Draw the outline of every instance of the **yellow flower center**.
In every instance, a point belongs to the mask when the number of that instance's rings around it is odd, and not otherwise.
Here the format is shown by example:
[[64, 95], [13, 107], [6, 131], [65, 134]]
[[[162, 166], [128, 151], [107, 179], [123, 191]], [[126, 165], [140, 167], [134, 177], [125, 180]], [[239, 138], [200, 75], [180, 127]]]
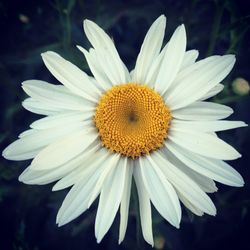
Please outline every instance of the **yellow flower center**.
[[125, 156], [135, 158], [148, 153], [159, 148], [163, 145], [164, 139], [166, 139], [171, 120], [171, 114], [169, 109], [165, 104], [161, 96], [152, 89], [147, 86], [133, 83], [127, 83], [127, 84], [115, 86], [103, 94], [97, 107], [94, 119], [96, 127], [99, 131], [100, 138], [104, 146], [114, 152], [119, 153]]

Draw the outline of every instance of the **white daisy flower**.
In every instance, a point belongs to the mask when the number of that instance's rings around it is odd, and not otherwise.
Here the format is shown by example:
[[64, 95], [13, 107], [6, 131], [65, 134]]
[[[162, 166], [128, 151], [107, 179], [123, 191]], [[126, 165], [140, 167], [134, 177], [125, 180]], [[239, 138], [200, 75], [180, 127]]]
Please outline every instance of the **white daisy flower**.
[[133, 71], [129, 72], [120, 58], [112, 40], [97, 24], [88, 20], [84, 20], [84, 31], [93, 47], [88, 51], [79, 46], [87, 61], [94, 77], [89, 76], [77, 67], [54, 52], [42, 53], [43, 60], [48, 69], [62, 85], [55, 85], [39, 80], [28, 80], [23, 83], [23, 89], [30, 97], [23, 101], [23, 105], [28, 111], [47, 116], [32, 123], [30, 129], [20, 134], [19, 139], [7, 147], [3, 152], [4, 157], [11, 160], [23, 160], [34, 159], [18, 180], [28, 184], [45, 184], [57, 181], [52, 191], [64, 189], [72, 186], [57, 215], [57, 224], [61, 226], [71, 221], [87, 210], [100, 194], [95, 224], [95, 235], [99, 243], [109, 229], [120, 208], [119, 244], [124, 238], [127, 226], [132, 177], [137, 185], [142, 232], [145, 240], [150, 244], [154, 245], [152, 229], [151, 203], [170, 224], [179, 229], [181, 218], [181, 202], [196, 215], [200, 216], [204, 214], [216, 215], [216, 208], [207, 194], [217, 191], [214, 180], [227, 185], [239, 187], [245, 185], [241, 175], [223, 160], [234, 160], [241, 156], [233, 147], [217, 137], [216, 132], [246, 126], [245, 122], [221, 120], [234, 113], [231, 108], [205, 100], [219, 93], [223, 88], [221, 81], [229, 74], [235, 62], [235, 55], [212, 56], [197, 62], [198, 50], [186, 50], [186, 36], [184, 24], [178, 27], [166, 45], [162, 48], [166, 19], [162, 14], [151, 26], [144, 40]]

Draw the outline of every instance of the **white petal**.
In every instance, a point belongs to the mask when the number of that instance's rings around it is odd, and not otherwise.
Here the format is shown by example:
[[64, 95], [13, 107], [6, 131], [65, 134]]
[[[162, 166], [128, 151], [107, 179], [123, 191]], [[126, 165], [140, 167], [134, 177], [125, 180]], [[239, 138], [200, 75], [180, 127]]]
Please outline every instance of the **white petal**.
[[146, 242], [150, 244], [153, 248], [154, 242], [153, 238], [152, 225], [152, 221], [151, 208], [150, 199], [145, 186], [143, 182], [141, 173], [139, 169], [139, 163], [138, 165], [136, 161], [136, 165], [134, 168], [134, 177], [137, 189], [139, 201], [140, 218], [143, 236]]
[[166, 23], [166, 18], [163, 14], [161, 16], [157, 18], [148, 31], [142, 44], [141, 49], [136, 62], [135, 69], [133, 73], [133, 82], [141, 83], [145, 83], [146, 81], [146, 77], [152, 63], [156, 57], [159, 53], [161, 48], [164, 36]]
[[228, 164], [222, 161], [204, 157], [189, 152], [175, 144], [170, 141], [165, 146], [181, 161], [187, 166], [197, 172], [201, 174], [224, 184], [232, 186], [243, 186], [244, 184], [243, 177], [242, 179], [241, 175]]
[[181, 201], [185, 206], [186, 207], [192, 212], [198, 216], [201, 216], [205, 214], [202, 211], [202, 210], [199, 209], [191, 203], [190, 204], [189, 200], [184, 197], [181, 193], [177, 191], [178, 196]]
[[124, 66], [123, 62], [121, 60], [112, 40], [110, 38], [98, 25], [93, 22], [89, 20], [84, 20], [84, 30], [86, 34], [87, 37], [93, 46], [97, 51], [97, 57], [105, 61], [106, 61], [107, 65], [106, 66], [102, 68], [104, 69], [106, 74], [110, 76], [111, 72], [111, 70], [114, 74], [114, 84], [125, 83], [129, 79], [126, 79], [127, 75], [127, 70]]
[[214, 62], [222, 57], [218, 55], [215, 55], [208, 57], [204, 59], [198, 61], [193, 64], [178, 72], [178, 73], [174, 82], [176, 83], [172, 85], [175, 88], [177, 88], [179, 84], [193, 72], [202, 68], [207, 66], [208, 68], [213, 66], [213, 62]]
[[33, 160], [31, 164], [31, 168], [38, 170], [47, 169], [51, 169], [59, 166], [73, 159], [80, 154], [89, 147], [91, 143], [95, 141], [98, 135], [99, 134], [91, 129], [83, 129], [61, 140], [55, 142], [51, 144], [40, 152]]
[[178, 109], [186, 106], [200, 99], [210, 90], [225, 78], [229, 73], [233, 67], [235, 60], [235, 56], [231, 55], [227, 55], [225, 56], [215, 56], [211, 58], [207, 58], [194, 64], [187, 68], [189, 72], [188, 76], [182, 77], [182, 79], [178, 79], [178, 84], [174, 90], [165, 98], [166, 103], [170, 106], [172, 110]]
[[38, 131], [35, 130], [33, 129], [29, 129], [24, 131], [18, 135], [18, 138], [22, 138], [26, 136], [30, 135]]
[[119, 244], [124, 240], [125, 234], [126, 232], [129, 213], [130, 196], [131, 192], [131, 188], [133, 169], [133, 160], [129, 159], [128, 160], [126, 168], [126, 174], [125, 179], [124, 188], [121, 201], [120, 210], [120, 218], [119, 237]]
[[188, 50], [190, 51], [186, 51], [181, 65], [180, 67], [180, 71], [191, 65], [195, 63], [196, 59], [197, 59], [199, 54], [198, 50]]
[[196, 131], [171, 129], [168, 138], [175, 143], [186, 149], [198, 154], [208, 157], [225, 160], [231, 160], [239, 158], [241, 156], [233, 147], [217, 137], [213, 136], [213, 135]]
[[217, 59], [221, 57], [219, 56], [210, 56], [193, 64], [189, 67], [187, 67], [179, 71], [173, 83], [168, 90], [164, 95], [164, 99], [166, 100], [170, 100], [174, 98], [173, 94], [175, 89], [178, 88], [179, 84], [181, 84], [183, 80], [184, 80], [189, 77], [191, 73], [192, 75], [194, 71], [206, 66], [207, 65], [211, 64]]
[[102, 89], [105, 91], [112, 87], [112, 84], [108, 78], [103, 71], [102, 66], [97, 59], [95, 50], [94, 49], [90, 49], [89, 52], [80, 46], [77, 46], [77, 47], [84, 55], [86, 59], [90, 69], [97, 82], [101, 85]]
[[143, 180], [145, 186], [152, 202], [158, 211], [168, 222], [179, 229], [179, 225], [181, 218], [181, 210], [179, 201], [176, 193], [174, 189], [163, 174], [161, 170], [157, 167], [157, 163], [152, 160], [150, 156], [146, 156], [145, 158], [139, 158], [139, 166]]
[[92, 192], [89, 202], [88, 206], [90, 206], [99, 194], [106, 180], [118, 163], [119, 157], [121, 155], [117, 154], [114, 154], [110, 156], [110, 163], [106, 165], [108, 166], [103, 170], [102, 174], [98, 180]]
[[[19, 176], [19, 181], [28, 184], [44, 185], [55, 181], [61, 178], [63, 179], [69, 177], [67, 176], [72, 176], [72, 171], [73, 173], [79, 168], [79, 164], [80, 166], [84, 165], [85, 162], [89, 162], [89, 159], [95, 150], [97, 150], [97, 145], [89, 150], [74, 158], [73, 160], [69, 161], [62, 165], [57, 168], [54, 168], [50, 170], [34, 170], [29, 167]], [[74, 184], [73, 178], [71, 178], [71, 182], [73, 182], [71, 185]], [[78, 176], [82, 176], [79, 173], [78, 174]], [[82, 171], [83, 173], [83, 169], [81, 169]], [[70, 186], [70, 185], [66, 186], [66, 187]]]
[[165, 147], [162, 151], [160, 151], [164, 157], [166, 157], [170, 163], [181, 170], [181, 171], [198, 184], [203, 191], [209, 193], [213, 193], [217, 191], [218, 189], [215, 184], [213, 180], [203, 175], [202, 175], [195, 171], [191, 169], [187, 166], [181, 161], [172, 153]]
[[94, 187], [95, 187], [98, 180], [102, 175], [105, 169], [109, 164], [113, 164], [114, 157], [109, 157], [110, 155], [106, 149], [102, 149], [96, 153], [96, 158], [90, 162], [90, 166], [81, 173], [79, 173], [79, 178], [65, 199], [58, 213], [57, 218], [57, 223], [59, 223], [59, 226], [63, 225], [69, 222], [77, 217], [86, 210], [89, 206], [89, 201], [92, 195]]
[[122, 197], [124, 186], [127, 169], [127, 158], [120, 157], [118, 164], [113, 168], [113, 170], [105, 181], [101, 193], [95, 223], [95, 233], [98, 243], [100, 242], [109, 229], [114, 219], [119, 207]]
[[22, 86], [25, 92], [30, 96], [39, 101], [48, 104], [46, 105], [50, 105], [54, 108], [62, 109], [67, 110], [86, 110], [86, 107], [94, 107], [95, 104], [88, 101], [81, 97], [65, 91], [61, 88], [58, 88], [58, 86], [47, 83], [43, 81], [35, 80], [30, 80], [23, 82], [23, 86]]
[[42, 115], [53, 115], [58, 113], [66, 110], [58, 108], [57, 107], [53, 107], [52, 105], [42, 102], [38, 101], [33, 98], [27, 98], [22, 102], [22, 106], [27, 110], [34, 113]]
[[211, 215], [215, 215], [216, 213], [216, 209], [213, 203], [210, 198], [206, 195], [206, 193], [202, 191], [200, 187], [186, 175], [181, 171], [169, 162], [166, 158], [161, 156], [159, 153], [155, 152], [151, 154], [152, 159], [158, 164], [158, 165], [167, 178], [180, 193], [191, 203], [199, 209], [204, 212]]
[[157, 76], [158, 76], [160, 68], [160, 64], [161, 65], [165, 55], [168, 45], [169, 44], [166, 44], [159, 54], [152, 63], [151, 67], [150, 67], [146, 77], [145, 83], [152, 88], [154, 88]]
[[65, 86], [75, 94], [95, 103], [97, 102], [97, 99], [101, 94], [99, 90], [90, 80], [88, 75], [76, 66], [70, 62], [66, 60], [56, 53], [49, 51], [41, 54], [44, 62], [46, 66], [57, 80], [61, 82]]
[[214, 96], [221, 92], [224, 88], [224, 85], [219, 83], [220, 84], [218, 84], [210, 90], [201, 98], [198, 100], [205, 100]]
[[112, 85], [112, 84], [106, 75], [103, 69], [101, 68], [105, 67], [105, 65], [101, 65], [96, 55], [96, 53], [94, 49], [90, 49], [90, 51], [89, 52], [80, 46], [77, 46], [77, 47], [84, 55], [86, 59], [91, 71], [93, 75], [97, 81], [101, 86], [104, 91], [106, 91], [113, 86]]
[[90, 198], [91, 192], [95, 185], [98, 178], [100, 177], [101, 173], [100, 168], [92, 174], [87, 180], [84, 177], [82, 181], [81, 179], [76, 185], [75, 184], [65, 198], [61, 207], [58, 212], [56, 222], [57, 220], [58, 225], [61, 226], [71, 221], [77, 217], [85, 211], [88, 207], [88, 202]]
[[[124, 80], [122, 76], [121, 78], [120, 72], [117, 71], [115, 62], [111, 60], [110, 61], [110, 56], [109, 52], [104, 49], [99, 49], [97, 55], [98, 60], [99, 60], [102, 65], [105, 65], [105, 67], [103, 67], [103, 69], [106, 75], [112, 83], [114, 85], [115, 85], [128, 82], [125, 78]], [[125, 73], [124, 74], [125, 76]]]
[[60, 113], [55, 115], [46, 117], [38, 120], [34, 122], [30, 125], [31, 128], [38, 129], [46, 129], [58, 126], [65, 126], [72, 123], [77, 123], [83, 121], [85, 121], [93, 117], [94, 113], [94, 109], [91, 113], [91, 111], [86, 112], [80, 111], [76, 111]]
[[223, 105], [215, 103], [209, 102], [196, 102], [190, 105], [183, 108], [172, 111], [173, 118], [174, 117], [178, 119], [189, 120], [214, 120], [223, 119], [229, 116], [233, 113], [233, 111], [230, 107]]
[[189, 75], [189, 71], [191, 71], [189, 66], [193, 65], [195, 62], [198, 56], [199, 52], [196, 50], [190, 50], [185, 52], [182, 63], [176, 76], [176, 77], [173, 82], [169, 87], [167, 91], [164, 93], [163, 98], [166, 99], [170, 96], [173, 91], [178, 85], [181, 80]]
[[189, 130], [193, 131], [197, 130], [201, 132], [214, 132], [227, 130], [241, 127], [245, 127], [248, 125], [247, 124], [241, 121], [225, 121], [227, 120], [219, 121], [185, 121], [173, 119], [171, 123], [171, 128], [174, 129], [179, 130], [177, 129], [184, 130]]
[[155, 90], [159, 92], [162, 96], [164, 94], [175, 78], [177, 73], [179, 70], [185, 53], [186, 45], [186, 34], [184, 25], [180, 25], [176, 30], [172, 36], [169, 42], [162, 62], [160, 68], [158, 76], [155, 82]]
[[69, 126], [65, 127], [60, 127], [48, 129], [40, 131], [34, 131], [34, 132], [29, 134], [29, 135], [24, 136], [10, 144], [3, 152], [3, 156], [7, 159], [12, 160], [25, 160], [33, 158], [45, 147], [51, 143], [52, 143], [68, 135], [77, 131], [81, 131], [79, 130], [82, 129], [83, 125], [82, 123], [74, 123]]
[[99, 142], [97, 145], [83, 153], [72, 161], [75, 161], [75, 159], [80, 158], [78, 165], [79, 166], [65, 176], [60, 180], [53, 186], [52, 191], [56, 191], [64, 189], [69, 187], [75, 184], [80, 180], [83, 181], [84, 179], [87, 180], [87, 178], [93, 174], [96, 169], [103, 165], [103, 162], [106, 161], [109, 156], [110, 153], [104, 148], [100, 148]]

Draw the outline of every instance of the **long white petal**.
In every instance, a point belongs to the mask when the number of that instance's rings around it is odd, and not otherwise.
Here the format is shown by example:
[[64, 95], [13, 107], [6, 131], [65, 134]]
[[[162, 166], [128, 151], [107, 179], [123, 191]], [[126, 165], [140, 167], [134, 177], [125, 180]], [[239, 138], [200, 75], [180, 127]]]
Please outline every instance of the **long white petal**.
[[110, 153], [104, 148], [100, 148], [100, 147], [99, 143], [97, 145], [80, 155], [80, 156], [84, 155], [84, 156], [81, 161], [77, 168], [76, 168], [68, 174], [61, 179], [53, 186], [52, 191], [56, 191], [64, 189], [69, 187], [75, 184], [80, 180], [86, 179], [87, 181], [88, 176], [92, 175], [94, 171], [96, 171], [97, 167], [102, 166], [104, 161], [108, 164], [107, 156], [108, 157], [110, 157]]
[[[124, 71], [125, 70], [123, 70], [125, 77], [121, 77], [121, 72], [116, 71], [116, 62], [110, 60], [110, 55], [108, 51], [105, 50], [107, 49], [101, 49], [99, 50], [98, 51], [98, 58], [101, 62], [103, 66], [104, 65], [106, 66], [103, 68], [107, 76], [113, 84], [114, 85], [120, 84], [128, 82], [128, 79], [126, 79], [126, 75]], [[122, 64], [121, 66], [123, 67]]]
[[[22, 103], [23, 107], [31, 112], [43, 115], [49, 115], [58, 114], [56, 113], [67, 111], [67, 109], [61, 108], [60, 100], [54, 104], [55, 103], [50, 101], [44, 97], [42, 102], [40, 97], [39, 100], [32, 98], [26, 98]], [[38, 84], [39, 87], [42, 83], [42, 86], [47, 86], [48, 91], [57, 92], [65, 94], [71, 98], [72, 98], [72, 93], [63, 85], [57, 85], [38, 80], [30, 80], [31, 85], [32, 84]]]
[[177, 73], [179, 70], [185, 53], [186, 45], [186, 34], [184, 25], [180, 25], [176, 30], [172, 36], [169, 42], [162, 62], [160, 68], [158, 76], [155, 82], [155, 90], [159, 92], [162, 96], [164, 94], [175, 78]]
[[[108, 167], [111, 162], [112, 164], [113, 158], [108, 156], [109, 154], [106, 149], [101, 149], [95, 154], [96, 158], [91, 158], [92, 161], [87, 161], [90, 163], [88, 168], [83, 170], [79, 175], [80, 179], [76, 180], [75, 184], [65, 199], [58, 213], [57, 218], [57, 223], [59, 223], [59, 226], [63, 225], [74, 219], [86, 210], [89, 206], [89, 201], [93, 192], [94, 187], [95, 187], [98, 180], [102, 175], [104, 170]], [[78, 196], [78, 192], [80, 193]]]
[[88, 202], [90, 198], [92, 189], [96, 183], [102, 172], [101, 171], [99, 167], [93, 174], [89, 176], [89, 178], [81, 180], [71, 188], [70, 192], [68, 193], [61, 206], [58, 212], [56, 220], [59, 226], [65, 225], [67, 223], [78, 217], [81, 214], [88, 208]]
[[34, 158], [42, 149], [48, 145], [77, 131], [79, 131], [84, 127], [82, 122], [78, 122], [70, 125], [66, 127], [59, 127], [38, 131], [36, 130], [28, 135], [24, 136], [10, 144], [3, 152], [3, 156], [7, 159], [12, 160], [25, 160]]
[[198, 154], [216, 159], [229, 160], [237, 159], [241, 156], [233, 147], [225, 142], [219, 138], [207, 133], [204, 133], [197, 131], [174, 129], [171, 128], [168, 139], [172, 141], [184, 148]]
[[[44, 185], [55, 181], [61, 178], [63, 179], [69, 177], [67, 176], [71, 176], [70, 182], [71, 181], [73, 185], [74, 183], [74, 176], [73, 178], [72, 176], [72, 171], [74, 174], [76, 168], [80, 165], [84, 164], [89, 159], [90, 155], [93, 155], [93, 149], [87, 151], [70, 161], [62, 165], [57, 168], [54, 168], [50, 170], [34, 170], [29, 167], [19, 176], [19, 181], [28, 184]], [[78, 172], [78, 177], [81, 176]], [[69, 185], [65, 187], [71, 186]]]
[[172, 114], [174, 118], [186, 120], [199, 120], [197, 121], [206, 120], [214, 120], [223, 119], [229, 116], [233, 113], [233, 111], [230, 107], [223, 105], [215, 103], [209, 102], [196, 102], [194, 103], [189, 105], [184, 108], [178, 109], [173, 111]]
[[112, 87], [112, 83], [110, 81], [107, 77], [102, 68], [106, 65], [101, 65], [99, 60], [96, 57], [96, 53], [94, 49], [90, 49], [90, 51], [89, 52], [82, 47], [81, 46], [77, 46], [77, 47], [84, 55], [86, 59], [90, 69], [93, 75], [97, 81], [100, 85], [103, 90], [105, 91]]
[[83, 111], [90, 107], [94, 107], [95, 104], [88, 101], [81, 97], [69, 92], [64, 91], [64, 89], [60, 88], [58, 88], [58, 86], [47, 83], [43, 81], [35, 80], [29, 80], [22, 83], [24, 91], [30, 96], [39, 101], [47, 104], [53, 106], [51, 107], [66, 110], [83, 110]]
[[126, 170], [126, 174], [125, 179], [124, 188], [121, 201], [120, 210], [120, 218], [119, 237], [119, 245], [124, 239], [127, 227], [128, 220], [129, 206], [130, 200], [131, 188], [133, 169], [133, 160], [129, 159], [128, 158], [127, 165], [126, 167], [125, 165]]
[[217, 191], [218, 189], [215, 184], [213, 180], [210, 178], [195, 171], [187, 166], [181, 161], [170, 151], [165, 147], [160, 152], [163, 156], [167, 158], [170, 163], [179, 169], [196, 183], [197, 183], [204, 192], [209, 193], [213, 193]]
[[140, 169], [144, 184], [146, 188], [151, 200], [155, 207], [159, 212], [168, 222], [179, 229], [179, 225], [181, 218], [181, 210], [178, 198], [174, 189], [163, 174], [161, 170], [157, 166], [157, 162], [154, 162], [150, 156], [139, 159], [139, 163]]
[[[114, 70], [113, 71], [114, 75], [114, 79], [116, 82], [116, 84], [123, 83], [127, 82], [128, 79], [126, 79], [127, 75], [127, 70], [124, 66], [123, 62], [121, 60], [112, 40], [111, 39], [98, 25], [93, 22], [89, 20], [84, 20], [84, 30], [87, 37], [95, 49], [96, 49], [98, 58], [102, 60], [104, 59], [108, 64], [109, 65], [104, 65], [109, 67], [109, 70]], [[110, 76], [110, 71], [108, 73], [108, 69], [107, 67], [103, 67], [103, 68]]]
[[109, 160], [110, 162], [107, 166], [103, 171], [102, 174], [98, 180], [92, 192], [89, 202], [88, 206], [90, 206], [99, 194], [102, 189], [103, 186], [107, 178], [109, 178], [110, 175], [118, 163], [120, 156], [119, 154], [113, 154], [110, 158]]
[[173, 119], [171, 123], [171, 128], [174, 129], [179, 130], [177, 129], [184, 130], [188, 130], [195, 131], [197, 130], [201, 132], [214, 132], [227, 130], [241, 127], [245, 127], [248, 125], [247, 124], [241, 121], [225, 121], [227, 120], [219, 121], [185, 121]]
[[70, 62], [66, 60], [58, 54], [49, 50], [48, 52], [42, 53], [42, 58], [46, 66], [53, 75], [59, 81], [70, 90], [75, 94], [87, 99], [88, 100], [96, 103], [97, 98], [101, 94], [97, 87], [91, 82], [88, 75], [76, 66]]
[[163, 14], [161, 16], [157, 18], [148, 31], [142, 44], [141, 49], [136, 62], [135, 69], [133, 73], [133, 82], [142, 83], [146, 83], [146, 77], [152, 63], [155, 59], [158, 54], [159, 54], [162, 44], [164, 36], [166, 23], [166, 18]]
[[161, 64], [164, 58], [168, 45], [167, 43], [163, 48], [160, 53], [155, 59], [152, 63], [151, 67], [150, 67], [146, 77], [145, 83], [152, 88], [154, 88], [157, 77], [159, 73], [160, 67]]
[[90, 122], [86, 122], [86, 119], [87, 120], [93, 117], [94, 113], [94, 109], [93, 111], [84, 112], [80, 111], [67, 112], [61, 113], [51, 116], [46, 117], [38, 120], [34, 122], [30, 125], [31, 128], [38, 129], [46, 129], [55, 127], [59, 126], [65, 126], [69, 124], [76, 123], [84, 121], [84, 123], [89, 123], [90, 125]]
[[27, 110], [34, 113], [42, 115], [53, 115], [66, 110], [62, 109], [61, 109], [57, 107], [53, 107], [53, 106], [44, 102], [39, 102], [41, 101], [36, 100], [33, 98], [27, 98], [22, 102], [22, 106]]
[[119, 207], [122, 197], [124, 186], [127, 168], [127, 158], [121, 157], [118, 163], [105, 181], [101, 193], [95, 223], [95, 233], [98, 244], [107, 232], [111, 225], [114, 219]]
[[188, 201], [194, 205], [199, 209], [204, 212], [211, 215], [215, 215], [216, 213], [216, 209], [212, 201], [211, 200], [203, 190], [191, 179], [181, 171], [169, 162], [166, 158], [161, 156], [159, 153], [155, 152], [151, 154], [152, 159], [158, 164], [158, 165], [167, 178], [173, 185]]
[[86, 150], [96, 139], [99, 134], [91, 129], [83, 129], [61, 140], [55, 142], [51, 144], [40, 152], [33, 160], [31, 164], [31, 168], [38, 170], [47, 169], [51, 169], [59, 166], [73, 159], [80, 154]]
[[231, 55], [224, 56], [214, 56], [212, 61], [210, 58], [203, 59], [208, 63], [203, 63], [202, 61], [195, 63], [186, 69], [190, 71], [188, 76], [178, 79], [178, 84], [174, 90], [172, 90], [170, 95], [165, 98], [166, 103], [170, 106], [172, 110], [178, 109], [186, 106], [198, 100], [203, 97], [206, 93], [214, 87], [226, 77], [229, 73], [233, 67], [235, 62], [235, 56]]
[[243, 179], [239, 173], [228, 164], [222, 161], [204, 157], [188, 152], [170, 141], [169, 140], [167, 144], [166, 142], [166, 147], [181, 161], [187, 166], [197, 172], [201, 174], [224, 184], [232, 186], [242, 186], [245, 184], [244, 183]]
[[152, 222], [151, 207], [149, 195], [143, 182], [141, 173], [139, 169], [139, 165], [136, 161], [136, 165], [134, 169], [134, 177], [137, 189], [139, 201], [140, 218], [142, 231], [143, 236], [146, 242], [148, 242], [153, 248], [154, 242], [153, 237], [152, 226]]
[[166, 99], [169, 97], [167, 96], [171, 96], [171, 94], [178, 84], [180, 80], [181, 79], [189, 75], [188, 73], [189, 73], [190, 66], [194, 64], [198, 56], [199, 52], [196, 50], [188, 50], [190, 51], [186, 51], [183, 58], [182, 63], [176, 76], [176, 77], [173, 82], [169, 87], [167, 91], [164, 93], [163, 98]]
[[[173, 83], [170, 87], [168, 91], [165, 93], [163, 97], [165, 101], [168, 101], [174, 98], [173, 93], [174, 93], [176, 88], [178, 88], [179, 84], [181, 84], [183, 80], [184, 80], [189, 77], [191, 73], [192, 75], [194, 71], [213, 63], [216, 59], [220, 58], [220, 56], [211, 56], [209, 57], [204, 59], [190, 65], [190, 67], [186, 67], [183, 69], [179, 71]], [[206, 93], [208, 92], [207, 90]], [[169, 103], [168, 104], [169, 106]]]

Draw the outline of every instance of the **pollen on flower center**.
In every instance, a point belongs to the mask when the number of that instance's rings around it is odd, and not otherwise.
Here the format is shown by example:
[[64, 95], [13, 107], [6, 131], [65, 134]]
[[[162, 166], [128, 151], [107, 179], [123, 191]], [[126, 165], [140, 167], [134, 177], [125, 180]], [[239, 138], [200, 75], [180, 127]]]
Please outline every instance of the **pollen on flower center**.
[[142, 155], [147, 154], [163, 145], [164, 139], [166, 139], [171, 120], [171, 114], [169, 109], [165, 104], [161, 96], [152, 89], [147, 86], [134, 83], [129, 83], [121, 85], [115, 86], [103, 94], [97, 107], [94, 119], [96, 127], [99, 131], [100, 138], [104, 146], [114, 152], [116, 152], [128, 157], [136, 158]]

